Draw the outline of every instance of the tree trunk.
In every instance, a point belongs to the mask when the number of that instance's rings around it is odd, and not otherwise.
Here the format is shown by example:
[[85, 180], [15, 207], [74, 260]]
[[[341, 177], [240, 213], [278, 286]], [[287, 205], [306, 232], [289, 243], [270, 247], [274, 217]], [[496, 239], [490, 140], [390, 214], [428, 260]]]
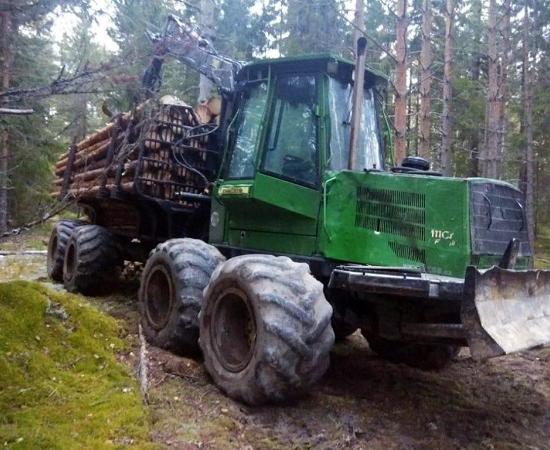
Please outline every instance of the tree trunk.
[[530, 67], [531, 50], [530, 45], [530, 26], [529, 7], [528, 0], [526, 0], [524, 8], [523, 33], [523, 75], [522, 73], [523, 85], [522, 93], [523, 99], [523, 126], [525, 134], [525, 152], [524, 156], [525, 164], [525, 196], [527, 225], [529, 241], [532, 249], [534, 248], [535, 232], [535, 205], [534, 201], [535, 195], [534, 189], [535, 183], [535, 158], [533, 144], [533, 110], [532, 87], [532, 71]]
[[[199, 20], [201, 29], [202, 37], [206, 38], [212, 44], [215, 37], [214, 25], [215, 21], [215, 5], [214, 0], [200, 0], [200, 18]], [[199, 92], [198, 103], [205, 103], [211, 98], [214, 85], [209, 79], [202, 75], [201, 74], [199, 84]]]
[[407, 97], [407, 114], [406, 137], [406, 154], [411, 155], [411, 142], [413, 138], [412, 135], [412, 117], [413, 113], [412, 106], [412, 98], [413, 84], [412, 69], [410, 66], [407, 70], [408, 74], [408, 85], [407, 92], [409, 93]]
[[497, 9], [496, 0], [490, 0], [489, 4], [487, 36], [488, 42], [488, 80], [485, 145], [486, 150], [483, 162], [483, 175], [490, 178], [498, 178], [498, 154], [500, 113], [499, 96], [499, 85], [497, 43]]
[[419, 146], [418, 155], [426, 159], [430, 157], [431, 114], [431, 94], [432, 72], [432, 51], [431, 47], [432, 17], [432, 9], [431, 0], [423, 0], [423, 15], [421, 31], [422, 38], [420, 60], [420, 103]]
[[[469, 146], [470, 150], [470, 177], [478, 177], [480, 173], [480, 168], [479, 164], [480, 158], [480, 133], [478, 128], [474, 128], [471, 133]], [[479, 81], [481, 69], [481, 56], [478, 51], [473, 62], [471, 72], [471, 79], [477, 83]]]
[[451, 168], [452, 164], [451, 160], [452, 132], [452, 120], [451, 116], [452, 96], [452, 69], [453, 47], [454, 0], [447, 0], [444, 12], [445, 30], [443, 88], [442, 128], [442, 140], [440, 160], [442, 173], [447, 176], [451, 174]]
[[395, 71], [395, 82], [394, 80], [395, 92], [394, 122], [395, 130], [395, 163], [398, 164], [406, 157], [406, 137], [407, 115], [407, 29], [408, 25], [407, 10], [407, 0], [397, 0], [396, 48], [396, 57], [397, 61]]
[[[354, 19], [353, 41], [353, 45], [354, 53], [355, 54], [357, 50], [357, 42], [359, 38], [364, 36], [365, 27], [364, 22], [364, 0], [356, 0], [355, 6]], [[327, 35], [330, 33], [324, 33]]]
[[510, 40], [511, 30], [511, 23], [510, 19], [511, 13], [511, 0], [504, 0], [503, 5], [503, 14], [499, 29], [499, 33], [502, 39], [500, 73], [498, 102], [499, 112], [498, 124], [497, 165], [497, 173], [502, 175], [504, 167], [503, 165], [505, 160], [506, 144], [505, 138], [506, 136], [507, 122], [506, 105], [508, 97], [508, 67], [510, 63], [511, 44]]
[[[8, 190], [9, 186], [8, 179], [9, 147], [9, 135], [7, 129], [3, 128], [0, 132], [0, 233], [6, 232], [8, 225]], [[11, 55], [9, 41], [9, 37], [11, 26], [11, 15], [9, 9], [9, 2], [5, 11], [0, 12], [0, 18], [1, 22], [0, 31], [0, 54], [1, 60], [0, 64], [1, 90], [4, 91], [9, 88], [10, 80]]]
[[[472, 8], [473, 8], [473, 16], [475, 20], [474, 34], [473, 38], [474, 42], [474, 46], [470, 71], [470, 79], [475, 82], [476, 92], [478, 91], [481, 71], [482, 57], [481, 53], [482, 29], [481, 24], [483, 8], [482, 4], [482, 0], [474, 0]], [[480, 132], [478, 128], [474, 128], [471, 132], [469, 143], [470, 157], [470, 177], [478, 177], [480, 173]]]

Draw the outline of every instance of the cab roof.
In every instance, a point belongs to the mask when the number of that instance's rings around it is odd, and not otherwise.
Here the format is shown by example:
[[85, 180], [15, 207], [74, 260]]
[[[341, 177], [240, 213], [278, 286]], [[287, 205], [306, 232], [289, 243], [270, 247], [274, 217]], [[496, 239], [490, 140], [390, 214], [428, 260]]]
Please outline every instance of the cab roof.
[[[334, 54], [328, 53], [321, 54], [309, 54], [297, 56], [260, 60], [244, 65], [237, 76], [237, 80], [251, 80], [255, 79], [266, 78], [269, 71], [286, 73], [291, 72], [326, 72], [346, 81], [351, 81], [354, 67], [354, 63], [351, 61]], [[385, 75], [368, 68], [365, 71], [365, 85], [382, 84], [387, 84], [388, 79]]]

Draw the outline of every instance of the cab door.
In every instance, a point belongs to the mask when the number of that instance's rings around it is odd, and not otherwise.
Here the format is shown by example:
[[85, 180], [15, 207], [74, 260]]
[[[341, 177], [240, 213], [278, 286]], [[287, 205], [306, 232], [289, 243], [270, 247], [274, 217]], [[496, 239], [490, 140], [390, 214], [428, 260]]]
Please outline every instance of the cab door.
[[[310, 255], [315, 254], [320, 200], [320, 162], [319, 153], [320, 118], [318, 77], [312, 74], [302, 75], [282, 74], [274, 76], [266, 97], [266, 107], [263, 118], [256, 128], [255, 135], [247, 134], [247, 127], [239, 127], [228, 163], [228, 178], [218, 187], [217, 198], [225, 208], [225, 240], [229, 245], [247, 249], [291, 254]], [[255, 140], [255, 156], [251, 156], [251, 140]], [[244, 106], [246, 112], [251, 108]]]

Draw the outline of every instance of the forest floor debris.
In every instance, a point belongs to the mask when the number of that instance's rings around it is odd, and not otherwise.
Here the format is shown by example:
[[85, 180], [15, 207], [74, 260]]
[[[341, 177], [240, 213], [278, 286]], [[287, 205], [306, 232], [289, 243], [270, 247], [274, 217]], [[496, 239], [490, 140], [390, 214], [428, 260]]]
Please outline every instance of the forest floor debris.
[[[464, 349], [454, 363], [439, 373], [425, 372], [384, 361], [372, 353], [359, 332], [335, 346], [331, 356], [331, 367], [317, 388], [307, 397], [294, 404], [256, 408], [248, 407], [225, 397], [211, 382], [200, 361], [179, 357], [148, 345], [148, 408], [150, 432], [149, 439], [162, 447], [178, 449], [292, 449], [311, 448], [328, 449], [393, 448], [519, 448], [544, 449], [550, 441], [550, 349], [542, 349], [494, 359], [482, 364], [473, 363]], [[138, 337], [137, 278], [133, 277], [119, 285], [112, 295], [87, 299], [89, 303], [106, 313], [118, 322], [127, 351], [119, 352], [119, 360], [136, 373], [139, 362], [140, 345]], [[20, 279], [37, 277], [31, 266], [27, 274], [26, 257], [21, 264]], [[52, 307], [62, 306], [70, 318], [71, 312], [61, 301], [53, 300]], [[62, 286], [48, 283], [42, 278], [43, 283], [62, 292]], [[136, 377], [132, 385], [139, 396], [139, 389]], [[31, 383], [21, 389], [33, 388]]]

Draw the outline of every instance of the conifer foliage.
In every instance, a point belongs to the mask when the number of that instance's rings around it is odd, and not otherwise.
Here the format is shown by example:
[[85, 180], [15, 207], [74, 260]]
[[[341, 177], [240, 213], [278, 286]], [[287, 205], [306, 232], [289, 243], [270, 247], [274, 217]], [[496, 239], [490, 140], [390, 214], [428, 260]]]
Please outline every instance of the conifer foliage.
[[[0, 115], [0, 231], [27, 221], [50, 206], [51, 164], [72, 139], [77, 139], [106, 120], [101, 109], [124, 110], [140, 99], [140, 77], [154, 50], [146, 31], [160, 32], [166, 15], [172, 13], [199, 27], [207, 12], [213, 19], [208, 35], [219, 52], [242, 61], [271, 57], [326, 52], [353, 58], [354, 0], [333, 0], [112, 0], [109, 11], [99, 11], [94, 0], [0, 0], [0, 108], [33, 108], [34, 114], [23, 116]], [[528, 214], [541, 224], [550, 220], [549, 208], [543, 208], [550, 198], [546, 168], [550, 150], [550, 91], [547, 84], [550, 65], [550, 0], [441, 0], [364, 0], [364, 31], [368, 41], [366, 65], [386, 74], [390, 79], [385, 108], [394, 127], [395, 151], [400, 157], [417, 154], [431, 160], [434, 168], [452, 176], [492, 176], [517, 184], [525, 192]], [[162, 92], [176, 95], [193, 104], [198, 98], [198, 76], [179, 64], [165, 63]], [[94, 83], [81, 83], [73, 94], [53, 95], [61, 81], [87, 71], [95, 74]], [[108, 31], [114, 43], [106, 50], [96, 38], [94, 28], [99, 16], [108, 16]], [[51, 35], [52, 23], [72, 17], [78, 24], [62, 37]], [[39, 95], [33, 95], [32, 87], [51, 86]], [[22, 90], [22, 94], [12, 95], [14, 90]]]

